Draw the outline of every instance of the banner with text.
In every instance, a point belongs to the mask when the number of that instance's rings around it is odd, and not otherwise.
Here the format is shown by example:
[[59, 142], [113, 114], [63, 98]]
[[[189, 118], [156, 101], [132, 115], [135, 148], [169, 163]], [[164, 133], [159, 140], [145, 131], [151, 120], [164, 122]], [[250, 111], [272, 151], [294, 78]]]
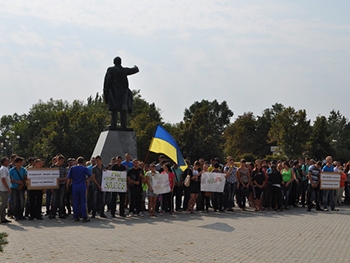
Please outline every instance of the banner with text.
[[169, 193], [170, 191], [170, 187], [169, 178], [168, 174], [157, 174], [152, 177], [152, 186], [154, 194], [162, 194]]
[[127, 192], [127, 173], [124, 171], [104, 171], [102, 176], [102, 180], [101, 187], [103, 192]]
[[59, 186], [58, 182], [59, 174], [59, 169], [57, 168], [30, 168], [27, 170], [28, 184], [28, 189], [30, 190], [51, 189], [57, 189]]
[[225, 181], [226, 181], [225, 174], [219, 173], [204, 172], [201, 176], [201, 191], [210, 192], [218, 192], [222, 193], [224, 191]]
[[321, 172], [321, 178], [320, 176], [321, 181], [320, 185], [320, 189], [325, 190], [335, 190], [340, 188], [340, 184], [341, 174], [338, 172]]

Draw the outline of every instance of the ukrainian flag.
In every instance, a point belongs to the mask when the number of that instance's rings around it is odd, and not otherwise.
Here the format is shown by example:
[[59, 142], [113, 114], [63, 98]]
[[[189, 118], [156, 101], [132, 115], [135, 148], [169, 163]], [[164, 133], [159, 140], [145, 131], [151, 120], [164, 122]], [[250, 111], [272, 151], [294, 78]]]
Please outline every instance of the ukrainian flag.
[[179, 147], [174, 139], [162, 126], [159, 125], [158, 124], [153, 138], [150, 145], [149, 150], [150, 151], [157, 153], [161, 153], [166, 155], [173, 161], [178, 164], [179, 167], [183, 170], [187, 169], [187, 165], [184, 159]]

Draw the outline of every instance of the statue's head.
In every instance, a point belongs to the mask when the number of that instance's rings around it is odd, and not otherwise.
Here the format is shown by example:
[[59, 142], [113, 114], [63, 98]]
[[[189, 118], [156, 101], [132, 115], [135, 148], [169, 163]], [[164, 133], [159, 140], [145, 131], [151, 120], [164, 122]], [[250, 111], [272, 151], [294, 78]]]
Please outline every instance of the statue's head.
[[119, 57], [115, 57], [113, 61], [114, 64], [117, 65], [121, 65], [121, 58]]

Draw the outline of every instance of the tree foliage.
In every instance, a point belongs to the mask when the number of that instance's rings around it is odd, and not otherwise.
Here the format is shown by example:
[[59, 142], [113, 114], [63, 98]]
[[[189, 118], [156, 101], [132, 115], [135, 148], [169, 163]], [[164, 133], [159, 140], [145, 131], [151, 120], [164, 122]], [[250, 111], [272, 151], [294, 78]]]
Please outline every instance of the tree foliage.
[[[183, 121], [174, 124], [170, 123], [163, 123], [161, 113], [154, 103], [150, 103], [141, 97], [140, 91], [133, 91], [134, 99], [134, 106], [133, 113], [128, 116], [128, 127], [133, 128], [136, 134], [138, 155], [140, 160], [144, 160], [148, 156], [147, 162], [157, 160], [157, 154], [149, 153], [148, 149], [157, 124], [163, 125], [177, 141], [185, 157], [189, 157], [193, 161], [202, 157], [207, 160], [214, 157], [219, 157], [222, 161], [227, 154], [237, 158], [243, 157], [248, 159], [263, 158], [296, 158], [304, 156], [321, 159], [328, 155], [332, 155], [336, 160], [347, 161], [350, 155], [350, 124], [347, 118], [338, 111], [333, 110], [328, 117], [318, 116], [312, 126], [306, 116], [306, 110], [299, 110], [276, 103], [263, 111], [261, 116], [255, 116], [251, 111], [238, 116], [232, 123], [230, 120], [233, 114], [226, 101], [221, 102], [204, 100], [195, 102], [184, 110]], [[85, 102], [76, 100], [70, 103], [66, 101], [50, 99], [46, 102], [40, 101], [32, 106], [28, 113], [21, 115], [15, 114], [2, 116], [0, 120], [0, 140], [2, 144], [2, 154], [7, 155], [16, 152], [25, 157], [36, 156], [50, 160], [52, 156], [61, 153], [68, 157], [76, 157], [80, 155], [90, 158], [100, 133], [110, 122], [110, 113], [101, 95], [97, 94], [89, 97]], [[280, 156], [271, 155], [270, 146], [279, 146], [281, 152]]]
[[326, 117], [322, 116], [318, 116], [315, 121], [313, 126], [312, 129], [309, 142], [309, 155], [314, 157], [318, 159], [321, 159], [328, 155], [333, 155], [333, 150], [330, 143], [329, 139], [330, 133]]
[[201, 100], [203, 101], [193, 103], [188, 109], [185, 109], [183, 122], [178, 125], [179, 131], [175, 133], [175, 137], [183, 151], [183, 154], [193, 160], [201, 158], [209, 159], [215, 157], [223, 158], [224, 139], [222, 135], [225, 129], [230, 122], [230, 118], [233, 116], [233, 112], [229, 108], [226, 101], [219, 103], [215, 100], [211, 102], [207, 100]]
[[[138, 156], [140, 160], [144, 160], [147, 156], [149, 146], [155, 130], [157, 124], [161, 124], [162, 120], [159, 109], [157, 109], [154, 103], [150, 104], [140, 97], [139, 91], [134, 91], [134, 108], [133, 113], [130, 118], [130, 127], [134, 129], [137, 139], [137, 146]], [[151, 154], [151, 158], [146, 160], [154, 160], [156, 159], [155, 155]]]
[[288, 107], [277, 113], [275, 117], [272, 122], [271, 128], [269, 134], [270, 142], [275, 141], [277, 142], [277, 144], [288, 158], [297, 158], [305, 152], [310, 133], [310, 121], [306, 119], [306, 110], [300, 110], [296, 111], [293, 107]]

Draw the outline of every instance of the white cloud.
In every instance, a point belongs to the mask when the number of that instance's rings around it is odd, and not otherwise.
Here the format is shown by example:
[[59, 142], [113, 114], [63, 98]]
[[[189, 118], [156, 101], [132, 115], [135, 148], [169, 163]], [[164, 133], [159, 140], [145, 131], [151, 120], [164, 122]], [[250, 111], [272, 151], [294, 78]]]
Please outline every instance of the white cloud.
[[[0, 81], [8, 87], [29, 87], [31, 96], [26, 96], [23, 100], [21, 113], [27, 111], [29, 98], [33, 98], [32, 104], [50, 97], [68, 99], [83, 98], [102, 90], [102, 83], [105, 70], [111, 63], [115, 55], [121, 56], [125, 66], [139, 65], [141, 72], [131, 79], [131, 88], [141, 90], [141, 94], [150, 102], [154, 101], [163, 110], [165, 119], [173, 122], [181, 120], [184, 108], [203, 98], [227, 100], [237, 115], [249, 110], [259, 114], [264, 108], [278, 101], [292, 105], [308, 105], [305, 97], [293, 102], [283, 94], [302, 93], [306, 89], [324, 89], [324, 83], [334, 83], [344, 89], [344, 83], [350, 83], [346, 72], [350, 42], [350, 24], [342, 24], [323, 21], [318, 17], [310, 17], [298, 4], [273, 1], [178, 1], [83, 1], [24, 1], [14, 0], [0, 2], [0, 34], [0, 61], [0, 76]], [[18, 108], [11, 105], [8, 112], [16, 112]], [[176, 110], [170, 100], [176, 102]], [[22, 73], [18, 79], [18, 70]]]

